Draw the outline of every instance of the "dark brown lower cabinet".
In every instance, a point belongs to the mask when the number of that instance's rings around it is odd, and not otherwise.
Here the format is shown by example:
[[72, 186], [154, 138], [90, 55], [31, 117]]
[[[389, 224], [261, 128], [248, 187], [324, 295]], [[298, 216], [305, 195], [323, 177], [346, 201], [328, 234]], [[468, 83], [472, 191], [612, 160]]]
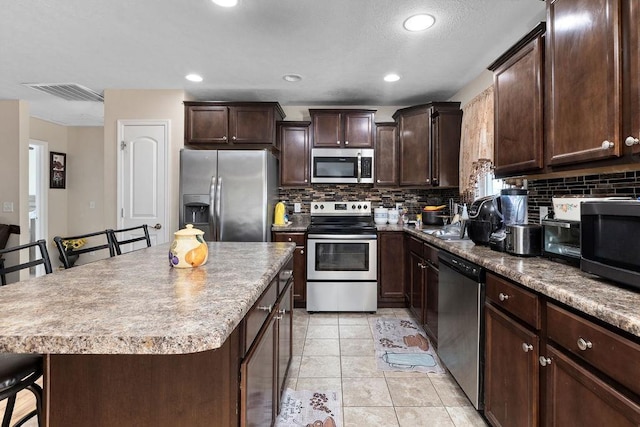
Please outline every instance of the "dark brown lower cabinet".
[[537, 335], [494, 307], [490, 304], [485, 304], [485, 415], [493, 426], [537, 426], [539, 410], [538, 396], [539, 384], [538, 360], [539, 354], [539, 339]]
[[404, 233], [400, 232], [378, 232], [378, 308], [393, 307], [404, 307]]
[[293, 291], [295, 307], [302, 308], [306, 308], [306, 254], [305, 250], [306, 234], [303, 232], [272, 232], [273, 241], [278, 242], [292, 242], [296, 243], [296, 247], [293, 258], [294, 266], [294, 287]]
[[424, 288], [424, 262], [421, 256], [415, 252], [411, 251], [409, 254], [410, 264], [410, 280], [409, 303], [409, 308], [416, 321], [420, 324], [424, 324], [425, 315], [424, 312], [424, 296], [423, 292]]
[[281, 406], [281, 398], [284, 391], [287, 376], [292, 357], [293, 334], [293, 317], [292, 313], [293, 301], [293, 286], [289, 285], [285, 292], [281, 296], [278, 306], [277, 320], [278, 324], [278, 357], [278, 363], [276, 391], [277, 400], [276, 411], [276, 416], [280, 412]]
[[620, 427], [640, 425], [640, 406], [594, 374], [578, 364], [551, 345], [547, 345], [544, 357], [546, 366], [540, 369], [545, 377], [546, 386], [544, 390], [546, 398], [545, 413], [545, 426], [613, 426]]
[[426, 275], [425, 282], [426, 283], [425, 294], [426, 299], [425, 304], [425, 318], [424, 327], [425, 331], [431, 340], [435, 347], [437, 347], [438, 327], [438, 294], [439, 274], [439, 270], [433, 265], [426, 263], [425, 274]]

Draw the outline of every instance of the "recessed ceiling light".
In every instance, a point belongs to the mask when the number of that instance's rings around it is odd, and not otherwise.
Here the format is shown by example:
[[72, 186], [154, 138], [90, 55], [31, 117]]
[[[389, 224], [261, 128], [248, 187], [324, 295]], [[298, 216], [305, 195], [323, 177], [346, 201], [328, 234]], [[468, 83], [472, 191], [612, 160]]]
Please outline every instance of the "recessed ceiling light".
[[237, 5], [238, 1], [239, 0], [212, 0], [215, 4], [220, 6], [223, 7], [233, 7]]
[[189, 74], [185, 76], [186, 79], [192, 82], [202, 82], [203, 80], [203, 79], [200, 75], [194, 74]]
[[288, 82], [298, 82], [302, 80], [302, 76], [301, 76], [297, 74], [288, 74], [283, 76], [283, 79]]
[[400, 76], [396, 74], [392, 73], [384, 76], [384, 81], [389, 82], [395, 82], [399, 80], [400, 80]]
[[404, 21], [403, 25], [406, 30], [414, 32], [424, 30], [433, 26], [435, 22], [435, 18], [431, 15], [427, 14], [419, 14], [410, 17]]

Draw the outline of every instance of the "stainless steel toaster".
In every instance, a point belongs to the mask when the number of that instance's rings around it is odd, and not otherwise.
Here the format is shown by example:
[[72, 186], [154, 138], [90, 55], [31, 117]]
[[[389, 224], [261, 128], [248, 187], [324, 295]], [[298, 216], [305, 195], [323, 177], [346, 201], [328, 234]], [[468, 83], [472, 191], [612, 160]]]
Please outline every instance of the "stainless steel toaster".
[[505, 230], [506, 238], [505, 249], [507, 253], [520, 256], [537, 256], [541, 255], [542, 241], [542, 227], [537, 224], [515, 224], [511, 225], [507, 225]]

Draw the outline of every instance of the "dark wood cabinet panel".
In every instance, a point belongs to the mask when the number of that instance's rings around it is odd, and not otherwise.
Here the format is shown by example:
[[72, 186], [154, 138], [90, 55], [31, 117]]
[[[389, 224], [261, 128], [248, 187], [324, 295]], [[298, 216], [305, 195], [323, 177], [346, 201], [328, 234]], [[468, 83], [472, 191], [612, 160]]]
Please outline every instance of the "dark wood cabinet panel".
[[378, 300], [378, 308], [391, 307], [400, 307], [404, 306], [404, 237], [402, 232], [378, 232], [378, 285], [379, 289]]
[[588, 370], [574, 362], [569, 357], [547, 344], [544, 358], [550, 362], [540, 370], [545, 376], [545, 394], [546, 408], [544, 426], [615, 426], [619, 427], [640, 425], [640, 406], [634, 401], [622, 394]]
[[307, 186], [309, 183], [310, 171], [310, 151], [309, 130], [310, 122], [280, 122], [278, 125], [278, 145], [280, 149], [280, 186]]
[[636, 1], [629, 1], [625, 3], [628, 8], [627, 20], [626, 23], [629, 30], [629, 46], [625, 51], [629, 53], [629, 64], [630, 68], [629, 72], [630, 102], [629, 115], [630, 119], [629, 128], [625, 134], [625, 141], [633, 144], [631, 150], [633, 154], [640, 154], [640, 25], [637, 24], [640, 22], [640, 2]]
[[494, 161], [496, 175], [501, 176], [524, 172], [540, 171], [544, 165], [543, 149], [544, 145], [543, 85], [544, 71], [544, 40], [545, 23], [541, 23], [488, 68], [494, 72]]
[[374, 132], [374, 110], [334, 110], [310, 109], [313, 133], [313, 147], [334, 148], [373, 148]]
[[549, 127], [547, 135], [548, 165], [564, 165], [617, 157], [622, 155], [622, 77], [622, 33], [620, 0], [549, 0], [547, 11], [547, 79], [549, 115]]
[[294, 303], [295, 307], [300, 307], [304, 308], [306, 305], [306, 253], [305, 251], [306, 237], [305, 233], [297, 232], [274, 232], [272, 237], [274, 242], [292, 242], [296, 243], [296, 247], [293, 258], [293, 269], [294, 285], [293, 292]]
[[282, 294], [278, 306], [278, 328], [277, 379], [276, 396], [277, 400], [275, 416], [277, 416], [281, 409], [281, 399], [285, 389], [286, 380], [293, 353], [293, 295], [291, 282], [289, 282]]
[[538, 359], [539, 355], [539, 339], [535, 333], [525, 328], [490, 304], [485, 304], [485, 415], [493, 426], [537, 426], [539, 419], [539, 401], [538, 397], [539, 383]]
[[398, 186], [398, 149], [397, 128], [396, 123], [391, 123], [380, 123], [376, 124], [375, 143], [375, 166], [376, 186]]
[[459, 155], [462, 112], [459, 108], [460, 103], [452, 102], [439, 102], [406, 108], [396, 111], [394, 118], [398, 124], [399, 153], [399, 185], [408, 186], [433, 187], [457, 187], [459, 183]]
[[409, 303], [409, 308], [412, 314], [420, 325], [423, 325], [425, 317], [424, 310], [424, 296], [423, 292], [424, 286], [424, 265], [422, 256], [412, 251], [409, 253], [410, 263], [410, 280]]
[[242, 148], [246, 144], [248, 148], [276, 146], [276, 122], [284, 118], [284, 114], [278, 103], [231, 103], [209, 102], [185, 102], [185, 144], [206, 148]]
[[432, 264], [427, 263], [427, 267], [425, 270], [425, 289], [425, 316], [424, 329], [434, 345], [437, 349], [438, 329], [438, 297], [439, 275], [439, 270], [435, 268]]

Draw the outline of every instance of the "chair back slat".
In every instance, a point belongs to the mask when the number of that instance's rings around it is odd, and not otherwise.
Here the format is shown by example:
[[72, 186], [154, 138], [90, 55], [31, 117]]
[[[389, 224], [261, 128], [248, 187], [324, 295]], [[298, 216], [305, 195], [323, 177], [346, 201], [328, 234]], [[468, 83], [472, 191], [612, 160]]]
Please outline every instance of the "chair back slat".
[[[110, 229], [79, 235], [63, 237], [59, 236], [54, 236], [54, 241], [60, 255], [60, 259], [63, 263], [65, 269], [71, 268], [75, 263], [69, 258], [73, 255], [76, 255], [103, 250], [109, 250], [109, 257], [114, 257], [116, 253], [114, 247], [114, 243], [112, 239], [112, 230]], [[66, 241], [79, 240], [82, 239], [87, 239], [87, 243], [82, 247], [75, 249], [66, 249], [64, 242]], [[94, 240], [97, 238], [102, 238], [107, 242], [102, 243], [90, 244], [89, 239]]]
[[[111, 238], [113, 242], [115, 249], [117, 255], [121, 255], [123, 246], [134, 243], [143, 241], [146, 243], [146, 247], [151, 247], [151, 242], [147, 223], [142, 225], [123, 229], [115, 230], [111, 230]], [[119, 240], [117, 236], [119, 234], [134, 232], [141, 232], [142, 235], [124, 240]]]
[[[7, 285], [6, 274], [33, 267], [40, 265], [44, 265], [46, 274], [52, 273], [52, 269], [45, 239], [42, 239], [37, 241], [21, 245], [0, 250], [0, 282], [2, 286]], [[3, 255], [24, 250], [28, 250], [35, 247], [38, 247], [40, 251], [40, 259], [29, 261], [8, 266], [6, 264], [7, 260]]]

